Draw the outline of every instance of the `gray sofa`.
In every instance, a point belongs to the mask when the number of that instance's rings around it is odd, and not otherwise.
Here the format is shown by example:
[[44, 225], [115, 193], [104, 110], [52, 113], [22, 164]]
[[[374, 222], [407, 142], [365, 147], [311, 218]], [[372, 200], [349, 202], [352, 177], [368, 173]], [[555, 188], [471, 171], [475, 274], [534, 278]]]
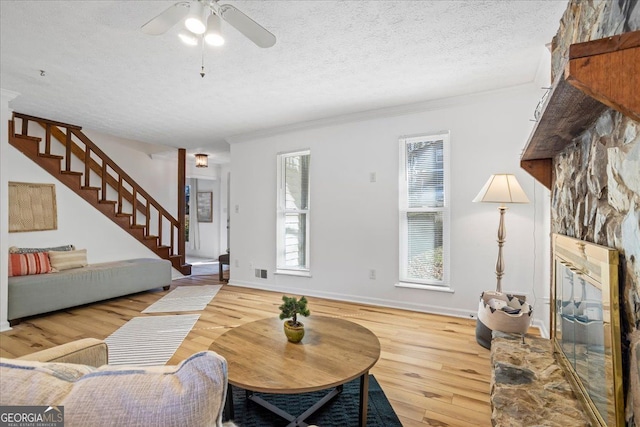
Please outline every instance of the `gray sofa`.
[[135, 293], [157, 288], [168, 288], [171, 283], [171, 264], [169, 260], [143, 258], [96, 264], [54, 273], [9, 277], [8, 282], [8, 319], [12, 325], [18, 323], [21, 318]]

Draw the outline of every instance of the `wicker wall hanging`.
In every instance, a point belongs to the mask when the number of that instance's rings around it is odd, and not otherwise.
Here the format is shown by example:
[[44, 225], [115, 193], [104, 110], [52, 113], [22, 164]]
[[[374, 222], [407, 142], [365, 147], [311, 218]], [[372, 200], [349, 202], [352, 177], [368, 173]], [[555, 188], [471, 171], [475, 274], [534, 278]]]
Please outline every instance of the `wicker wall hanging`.
[[9, 232], [21, 232], [51, 230], [57, 230], [57, 211], [55, 189], [55, 184], [43, 184], [31, 183], [9, 182]]

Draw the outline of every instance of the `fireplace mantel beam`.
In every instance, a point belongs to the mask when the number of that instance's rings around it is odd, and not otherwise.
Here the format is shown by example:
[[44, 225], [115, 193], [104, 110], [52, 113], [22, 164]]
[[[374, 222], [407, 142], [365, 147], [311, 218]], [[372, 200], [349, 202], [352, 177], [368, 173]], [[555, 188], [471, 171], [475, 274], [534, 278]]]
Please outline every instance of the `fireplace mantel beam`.
[[589, 128], [608, 106], [635, 120], [640, 121], [640, 72], [640, 30], [611, 37], [571, 45], [569, 49], [569, 57], [563, 74], [559, 75], [553, 85], [550, 93], [521, 156], [521, 167], [549, 189], [551, 185], [551, 160], [584, 131]]
[[640, 122], [640, 31], [622, 33], [618, 36], [571, 45], [569, 49], [569, 59], [565, 72], [565, 79], [571, 84], [593, 98], [635, 120]]

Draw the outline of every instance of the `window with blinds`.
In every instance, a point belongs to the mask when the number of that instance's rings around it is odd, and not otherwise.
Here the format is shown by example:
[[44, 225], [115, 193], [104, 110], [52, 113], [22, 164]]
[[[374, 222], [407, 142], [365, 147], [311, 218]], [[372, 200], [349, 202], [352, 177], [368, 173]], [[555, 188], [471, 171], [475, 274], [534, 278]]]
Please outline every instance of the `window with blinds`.
[[447, 162], [449, 133], [400, 138], [400, 201], [399, 206], [400, 222], [400, 281], [417, 284], [445, 286], [448, 278], [448, 202], [447, 185], [448, 169]]
[[278, 155], [278, 187], [277, 242], [277, 270], [282, 273], [288, 271], [309, 271], [309, 211], [310, 189], [309, 183], [310, 171], [310, 152], [305, 150], [300, 152], [288, 153]]

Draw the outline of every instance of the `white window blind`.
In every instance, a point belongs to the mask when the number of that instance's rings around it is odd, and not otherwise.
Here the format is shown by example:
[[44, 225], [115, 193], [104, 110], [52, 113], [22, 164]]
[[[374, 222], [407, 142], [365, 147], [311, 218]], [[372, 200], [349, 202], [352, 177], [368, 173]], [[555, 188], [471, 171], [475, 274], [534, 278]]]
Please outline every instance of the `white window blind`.
[[278, 155], [278, 190], [277, 259], [277, 270], [283, 270], [309, 271], [309, 224], [310, 212], [309, 208], [310, 194], [310, 151], [299, 152], [282, 154]]
[[420, 136], [400, 139], [400, 154], [401, 164], [399, 213], [400, 217], [400, 281], [419, 284], [445, 286], [448, 278], [448, 235], [447, 176], [448, 134], [444, 134]]

